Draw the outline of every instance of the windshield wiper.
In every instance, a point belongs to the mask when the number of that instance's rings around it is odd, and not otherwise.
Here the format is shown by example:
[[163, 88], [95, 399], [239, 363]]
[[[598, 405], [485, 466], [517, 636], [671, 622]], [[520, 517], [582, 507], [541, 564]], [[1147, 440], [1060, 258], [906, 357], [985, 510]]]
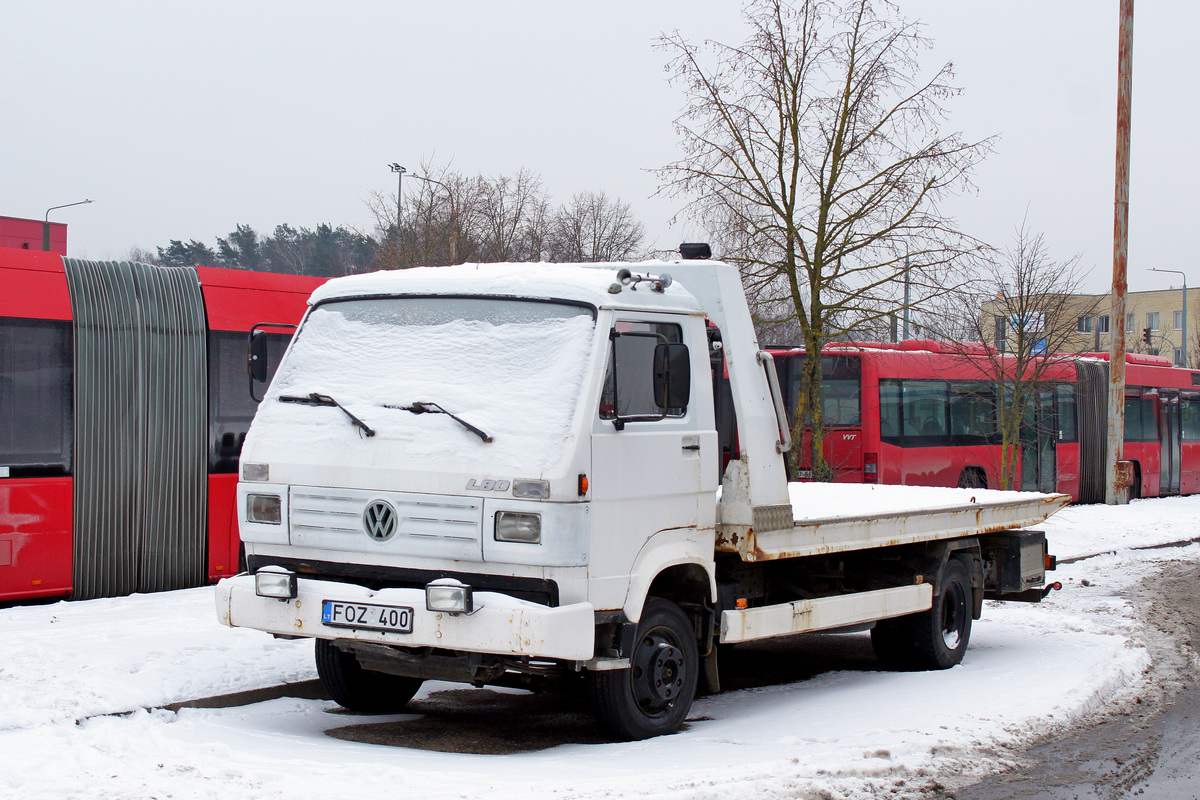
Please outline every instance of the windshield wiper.
[[384, 405], [385, 408], [408, 411], [414, 414], [431, 413], [439, 413], [450, 417], [467, 429], [481, 438], [484, 443], [493, 443], [493, 437], [468, 422], [449, 412], [436, 403], [426, 402], [415, 402], [410, 406]]
[[364, 431], [367, 437], [372, 437], [376, 435], [376, 431], [370, 427], [364, 422], [330, 396], [313, 392], [306, 396], [281, 396], [277, 399], [281, 402], [297, 403], [306, 405], [336, 407], [346, 414], [354, 425]]

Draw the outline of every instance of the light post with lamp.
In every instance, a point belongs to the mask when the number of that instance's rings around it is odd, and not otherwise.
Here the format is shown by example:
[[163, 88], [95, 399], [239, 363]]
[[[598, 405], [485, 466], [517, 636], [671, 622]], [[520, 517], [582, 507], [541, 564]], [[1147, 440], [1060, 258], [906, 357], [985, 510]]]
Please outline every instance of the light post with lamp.
[[50, 251], [50, 230], [49, 213], [54, 210], [84, 204], [89, 204], [93, 202], [90, 198], [85, 200], [51, 207], [45, 213], [43, 229], [43, 251]]
[[394, 162], [388, 165], [392, 172], [396, 173], [398, 177], [397, 206], [397, 218], [396, 222], [397, 230], [399, 229], [401, 218], [401, 200], [402, 180], [403, 176], [406, 172], [406, 168]]
[[1183, 279], [1183, 285], [1182, 330], [1181, 338], [1182, 342], [1181, 348], [1182, 366], [1188, 367], [1187, 346], [1187, 337], [1188, 333], [1187, 318], [1187, 290], [1186, 275], [1183, 271], [1177, 270], [1153, 268], [1149, 268], [1149, 271], [1180, 274]]

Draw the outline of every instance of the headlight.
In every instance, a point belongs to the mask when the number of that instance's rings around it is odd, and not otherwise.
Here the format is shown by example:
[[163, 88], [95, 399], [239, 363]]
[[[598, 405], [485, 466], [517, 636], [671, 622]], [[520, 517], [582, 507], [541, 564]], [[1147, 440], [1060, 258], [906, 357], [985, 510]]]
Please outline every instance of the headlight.
[[286, 601], [296, 597], [298, 593], [296, 575], [280, 568], [274, 567], [267, 567], [255, 574], [255, 587], [257, 596], [273, 598]]
[[246, 517], [249, 522], [281, 525], [281, 497], [277, 495], [270, 495], [248, 494], [246, 498]]
[[426, 606], [428, 611], [455, 614], [465, 613], [470, 614], [473, 610], [473, 596], [472, 587], [450, 578], [443, 578], [431, 582], [425, 587], [426, 595]]
[[494, 535], [495, 541], [540, 544], [541, 540], [540, 514], [505, 511], [501, 511], [496, 514]]

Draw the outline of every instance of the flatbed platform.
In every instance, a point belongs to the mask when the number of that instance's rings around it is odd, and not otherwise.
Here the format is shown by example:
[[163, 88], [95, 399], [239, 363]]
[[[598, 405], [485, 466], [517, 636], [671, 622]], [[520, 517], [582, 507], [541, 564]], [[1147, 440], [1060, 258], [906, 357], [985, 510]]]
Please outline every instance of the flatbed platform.
[[818, 555], [957, 538], [1020, 529], [1040, 523], [1071, 502], [1069, 495], [977, 489], [825, 483], [790, 483], [789, 488], [794, 526], [777, 530], [733, 532], [718, 526], [717, 551], [738, 553], [744, 561], [762, 561]]

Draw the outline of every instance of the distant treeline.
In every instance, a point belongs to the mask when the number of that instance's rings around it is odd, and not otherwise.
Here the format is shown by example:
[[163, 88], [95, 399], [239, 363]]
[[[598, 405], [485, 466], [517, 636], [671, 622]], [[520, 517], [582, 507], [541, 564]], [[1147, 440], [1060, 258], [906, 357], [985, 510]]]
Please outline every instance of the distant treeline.
[[368, 202], [376, 223], [370, 233], [323, 223], [312, 229], [281, 224], [269, 235], [262, 235], [248, 225], [238, 224], [228, 236], [217, 238], [215, 248], [195, 239], [173, 239], [155, 251], [134, 250], [134, 259], [170, 266], [212, 266], [322, 276], [337, 276], [375, 270], [474, 262], [581, 261], [624, 261], [644, 257], [644, 226], [633, 217], [629, 205], [602, 192], [582, 192], [555, 208], [536, 174], [524, 169], [512, 176], [472, 176], [425, 164], [417, 174], [405, 175], [400, 207], [394, 194], [373, 193]]

